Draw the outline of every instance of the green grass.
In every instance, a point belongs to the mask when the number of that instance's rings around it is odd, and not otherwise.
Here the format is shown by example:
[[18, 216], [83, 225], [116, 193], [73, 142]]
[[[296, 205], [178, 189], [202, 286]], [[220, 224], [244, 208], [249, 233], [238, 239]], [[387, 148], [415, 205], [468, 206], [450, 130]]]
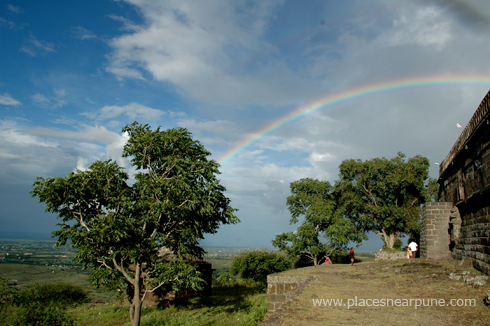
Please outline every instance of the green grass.
[[78, 269], [61, 268], [57, 267], [7, 263], [0, 263], [0, 277], [1, 277], [16, 281], [18, 285], [27, 285], [32, 282], [43, 283], [65, 282], [80, 286], [86, 291], [89, 292], [90, 298], [95, 301], [105, 301], [113, 298], [116, 293], [108, 291], [104, 289], [96, 289], [88, 283], [88, 271], [82, 271]]
[[96, 304], [90, 303], [92, 304], [85, 304], [72, 308], [68, 309], [67, 313], [76, 320], [76, 325], [93, 326], [120, 325], [129, 322], [129, 313], [128, 308], [122, 306], [118, 303], [102, 303]]
[[[250, 285], [237, 284], [233, 286], [213, 288], [212, 295], [205, 297], [192, 298], [186, 303], [179, 306], [163, 309], [158, 308], [142, 310], [141, 326], [176, 325], [194, 326], [209, 325], [223, 326], [230, 325], [240, 325], [245, 326], [256, 325], [262, 321], [267, 309], [267, 295], [264, 288]], [[79, 325], [96, 326], [124, 323], [129, 326], [129, 316], [128, 309], [119, 303], [86, 304], [68, 310], [68, 314], [74, 318]]]

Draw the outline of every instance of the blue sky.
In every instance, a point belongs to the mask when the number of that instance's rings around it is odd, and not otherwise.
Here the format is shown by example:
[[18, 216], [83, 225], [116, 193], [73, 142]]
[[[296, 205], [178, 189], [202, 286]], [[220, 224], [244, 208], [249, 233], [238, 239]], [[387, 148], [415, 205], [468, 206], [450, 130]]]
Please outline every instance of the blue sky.
[[[490, 86], [490, 3], [464, 0], [400, 1], [175, 1], [141, 0], [27, 1], [5, 0], [0, 6], [0, 236], [32, 235], [47, 236], [56, 226], [56, 216], [44, 213], [44, 206], [28, 195], [36, 176], [50, 177], [63, 176], [76, 169], [86, 169], [95, 159], [114, 159], [132, 171], [127, 160], [119, 158], [125, 139], [120, 131], [125, 124], [135, 121], [165, 128], [185, 127], [212, 152], [215, 160], [263, 126], [321, 98], [375, 83], [427, 76], [461, 76], [461, 83], [383, 92], [322, 110], [263, 138], [239, 156], [223, 165], [221, 179], [242, 223], [232, 226], [223, 226], [217, 234], [206, 238], [205, 244], [267, 247], [276, 234], [293, 229], [285, 203], [291, 181], [307, 177], [335, 182], [341, 160], [352, 158], [394, 157], [399, 150], [411, 157], [418, 154], [429, 157], [431, 177], [438, 178], [437, 163], [443, 160], [461, 132], [455, 124], [466, 125]], [[380, 248], [379, 236], [374, 236], [360, 249], [373, 250]], [[475, 76], [487, 81], [479, 84], [471, 82]]]

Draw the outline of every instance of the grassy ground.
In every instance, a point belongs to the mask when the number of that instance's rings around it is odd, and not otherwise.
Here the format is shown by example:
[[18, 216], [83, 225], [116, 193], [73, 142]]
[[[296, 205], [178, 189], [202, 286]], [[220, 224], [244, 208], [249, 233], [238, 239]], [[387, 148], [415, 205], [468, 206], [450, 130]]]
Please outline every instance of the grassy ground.
[[[211, 296], [192, 299], [185, 304], [175, 307], [163, 309], [143, 309], [141, 321], [141, 326], [174, 325], [198, 326], [205, 325], [234, 325], [251, 326], [261, 322], [266, 312], [266, 294], [264, 288], [242, 285], [230, 287], [222, 287], [214, 288]], [[108, 304], [88, 304], [73, 308], [67, 312], [77, 320], [78, 325], [92, 326], [113, 325], [129, 325], [128, 308], [116, 303]]]
[[112, 299], [116, 293], [101, 289], [96, 289], [88, 283], [88, 272], [77, 269], [65, 269], [57, 267], [47, 266], [36, 266], [24, 264], [1, 263], [0, 266], [0, 276], [11, 280], [15, 280], [18, 285], [26, 285], [33, 282], [43, 283], [64, 282], [80, 286], [89, 293], [90, 297], [93, 301], [106, 301]]
[[[390, 262], [365, 261], [352, 267], [348, 265], [323, 265], [316, 268], [310, 267], [285, 273], [311, 275], [317, 277], [317, 281], [310, 283], [305, 289], [302, 294], [280, 313], [272, 316], [278, 319], [276, 325], [323, 325], [327, 324], [362, 325], [468, 325], [490, 325], [490, 310], [482, 303], [487, 287], [475, 288], [459, 281], [449, 279], [449, 272], [469, 271], [473, 269], [460, 267], [450, 260], [433, 262], [421, 259]], [[424, 306], [415, 308], [416, 299], [425, 299], [428, 304], [430, 299], [443, 299], [448, 303], [453, 299], [474, 299], [475, 306]], [[379, 300], [378, 306], [373, 306], [373, 302], [366, 299], [400, 299], [400, 304], [405, 306], [382, 306]], [[314, 301], [323, 299], [342, 299], [342, 305], [337, 301], [337, 307], [333, 302], [319, 301], [315, 307]], [[354, 306], [357, 297], [358, 305]], [[352, 306], [348, 308], [349, 300]]]

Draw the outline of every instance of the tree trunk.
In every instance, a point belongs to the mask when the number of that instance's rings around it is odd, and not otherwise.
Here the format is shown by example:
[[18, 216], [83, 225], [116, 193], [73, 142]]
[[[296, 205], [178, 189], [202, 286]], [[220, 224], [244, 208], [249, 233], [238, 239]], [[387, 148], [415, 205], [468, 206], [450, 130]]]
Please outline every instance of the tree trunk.
[[313, 255], [313, 261], [315, 268], [318, 264], [318, 255]]
[[393, 249], [395, 243], [397, 239], [397, 234], [387, 234], [384, 230], [383, 233], [384, 239], [386, 243], [386, 247], [392, 249]]
[[140, 263], [136, 263], [136, 268], [134, 280], [135, 280], [134, 287], [134, 293], [132, 302], [129, 310], [130, 314], [130, 322], [131, 326], [139, 326], [140, 324], [141, 310], [141, 294], [140, 281], [141, 267]]

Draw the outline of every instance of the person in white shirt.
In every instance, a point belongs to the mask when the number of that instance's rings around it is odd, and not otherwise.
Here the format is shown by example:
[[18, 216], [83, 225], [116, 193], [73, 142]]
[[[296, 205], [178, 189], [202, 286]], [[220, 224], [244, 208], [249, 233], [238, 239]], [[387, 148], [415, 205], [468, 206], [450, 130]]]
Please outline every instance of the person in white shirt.
[[416, 256], [416, 252], [418, 249], [418, 245], [414, 242], [413, 241], [408, 245], [410, 249], [412, 254], [412, 255], [413, 260]]

